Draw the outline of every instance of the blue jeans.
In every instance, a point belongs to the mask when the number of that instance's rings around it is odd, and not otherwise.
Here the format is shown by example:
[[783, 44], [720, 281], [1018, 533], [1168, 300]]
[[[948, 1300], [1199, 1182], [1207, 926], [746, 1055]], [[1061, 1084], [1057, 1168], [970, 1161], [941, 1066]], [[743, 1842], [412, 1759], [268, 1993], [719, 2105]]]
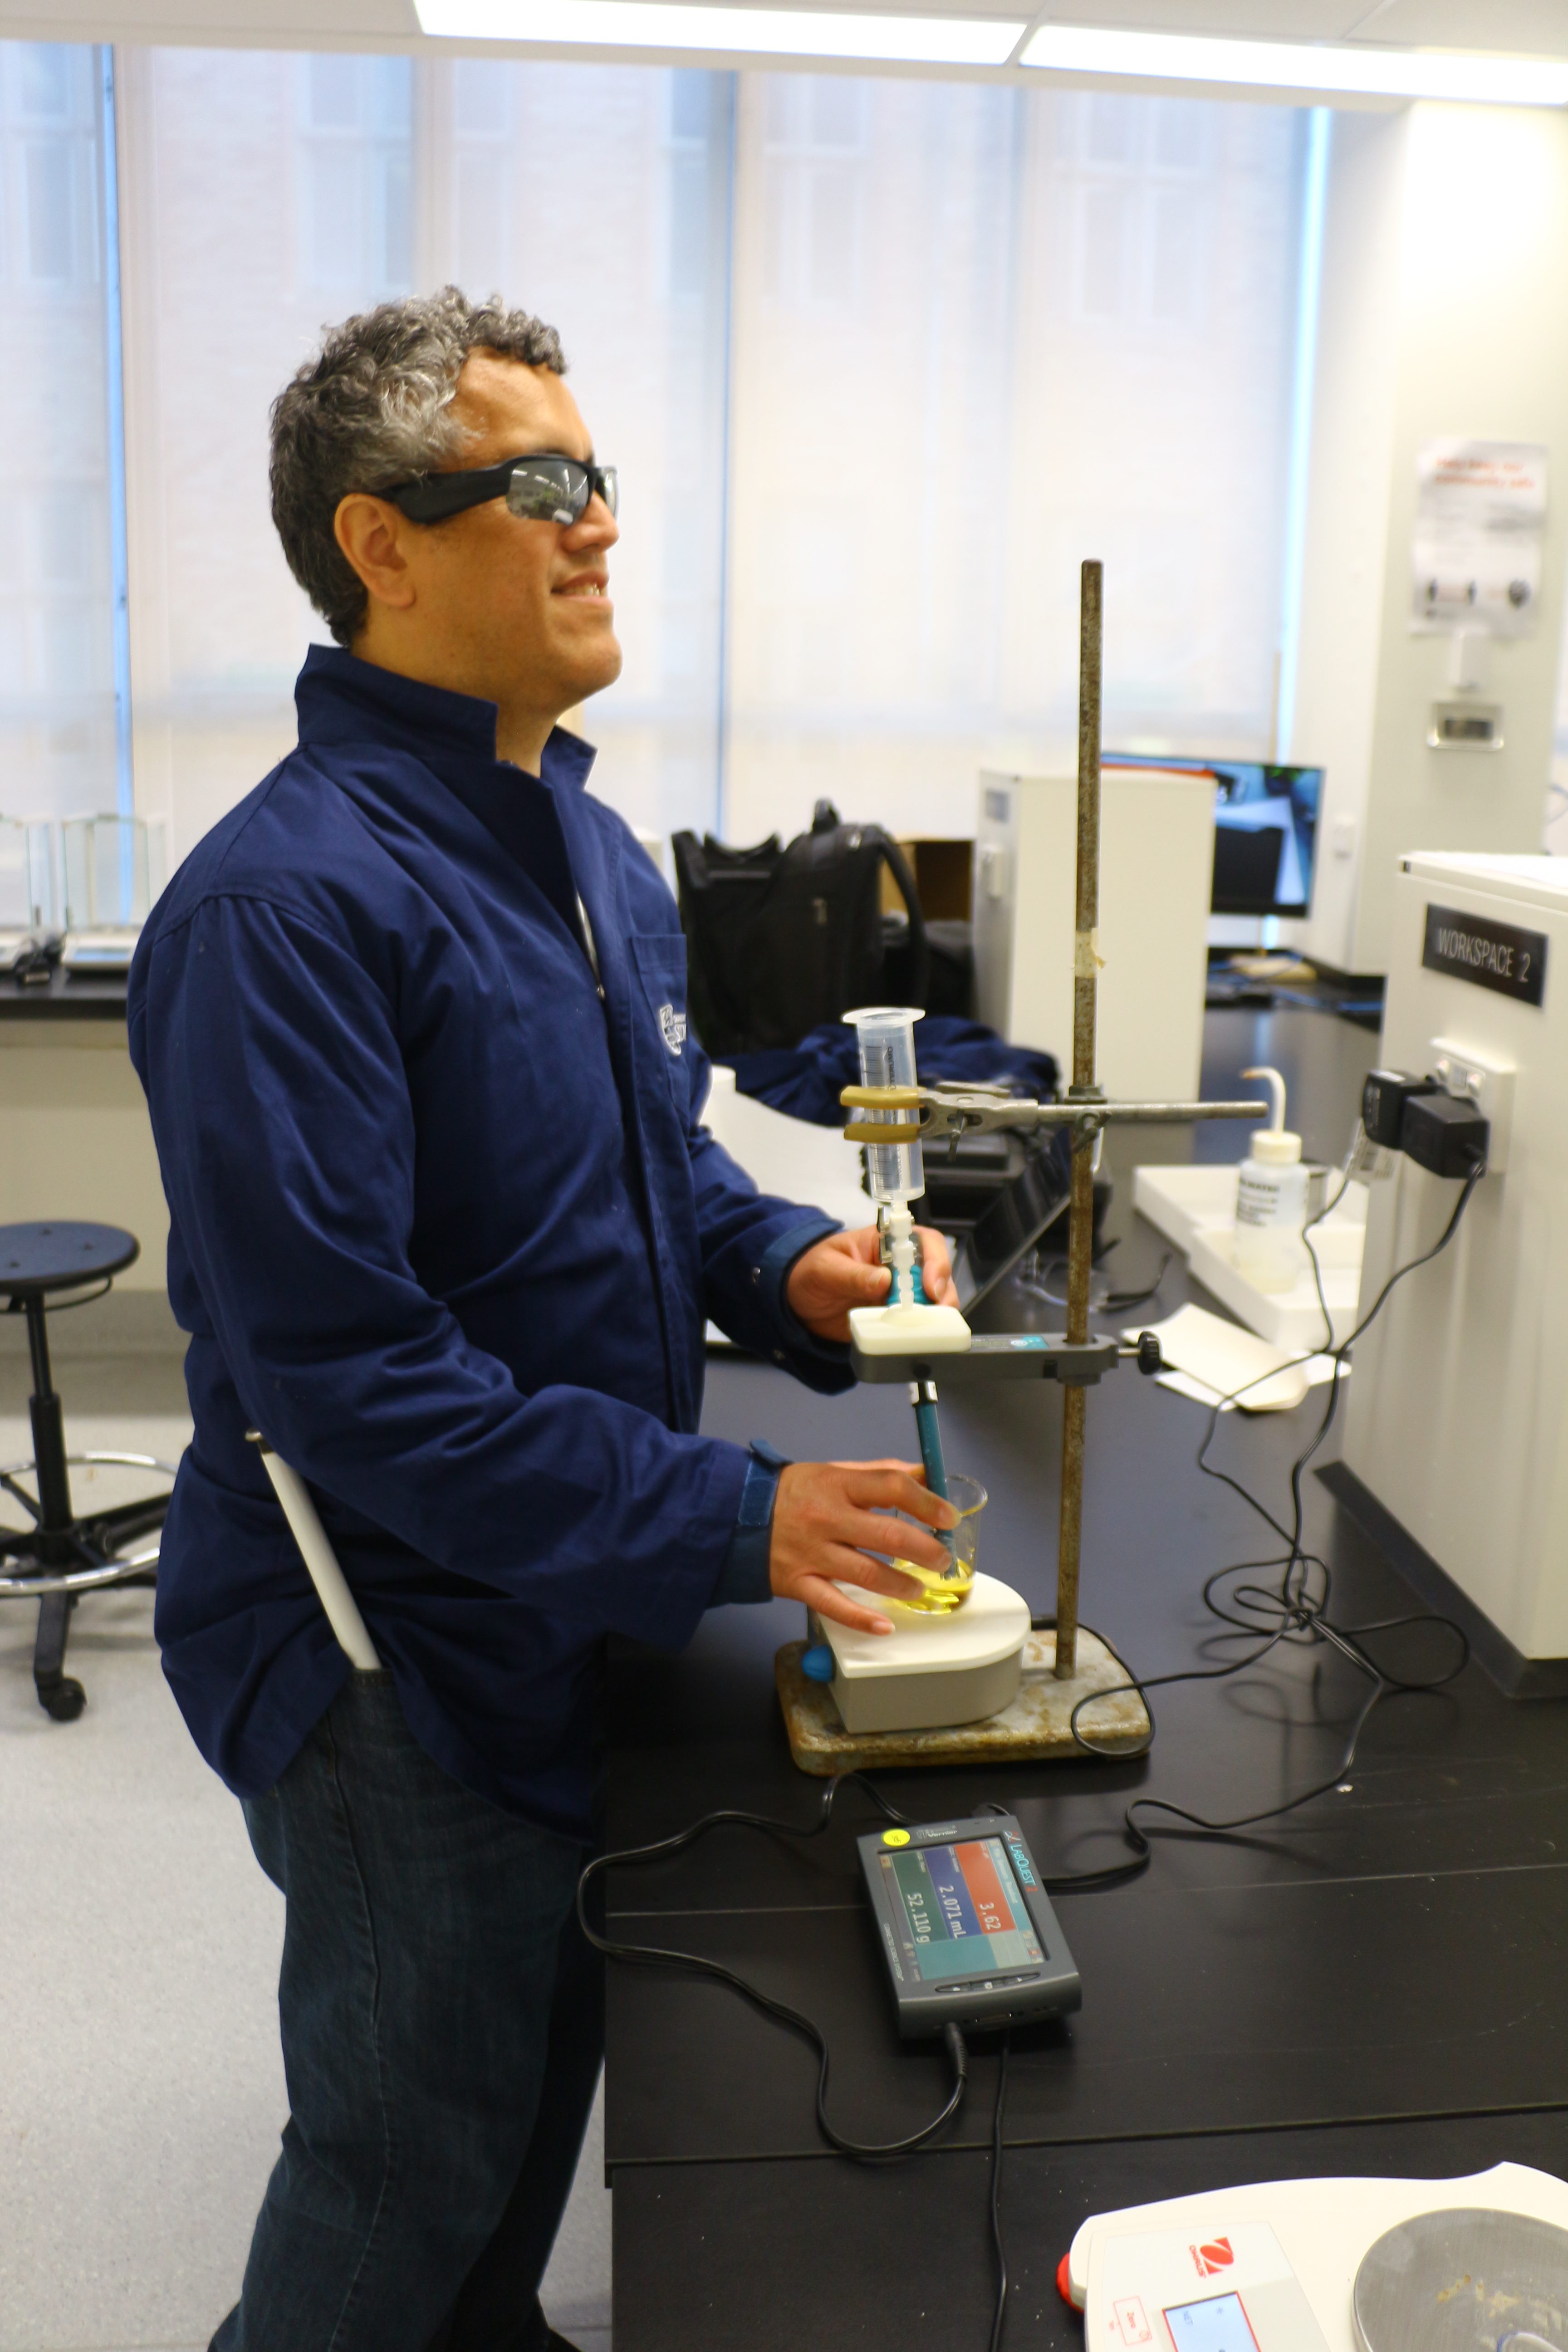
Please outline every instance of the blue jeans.
[[575, 1919], [574, 1889], [586, 1853], [574, 1842], [505, 1813], [459, 1787], [429, 1759], [406, 1729], [390, 1673], [355, 1674], [272, 1790], [244, 1807], [254, 1852], [288, 1902], [279, 2003], [290, 2115], [253, 2235], [240, 2300], [216, 2334], [209, 2352], [537, 2352], [549, 2339], [537, 2293], [571, 2185], [599, 2071], [603, 2034], [602, 1971]]

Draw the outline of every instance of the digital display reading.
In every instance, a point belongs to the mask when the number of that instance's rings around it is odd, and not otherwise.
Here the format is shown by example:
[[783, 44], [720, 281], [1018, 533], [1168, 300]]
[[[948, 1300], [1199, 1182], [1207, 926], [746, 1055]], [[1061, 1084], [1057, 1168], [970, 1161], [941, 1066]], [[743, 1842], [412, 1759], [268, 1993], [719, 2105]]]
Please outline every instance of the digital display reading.
[[996, 1837], [883, 1854], [880, 1860], [897, 1923], [901, 1954], [914, 1974], [926, 1980], [987, 1976], [1042, 1963], [1044, 1953], [1024, 1903], [1004, 1840]]
[[1164, 2315], [1176, 2352], [1258, 2352], [1257, 2343], [1238, 2294], [1231, 2294], [1166, 2309]]

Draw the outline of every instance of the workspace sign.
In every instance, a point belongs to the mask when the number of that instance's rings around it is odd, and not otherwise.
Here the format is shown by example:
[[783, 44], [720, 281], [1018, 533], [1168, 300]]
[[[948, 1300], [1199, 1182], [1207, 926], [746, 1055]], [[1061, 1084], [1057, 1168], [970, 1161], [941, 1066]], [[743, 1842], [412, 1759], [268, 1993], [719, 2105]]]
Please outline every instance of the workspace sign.
[[1538, 1008], [1542, 1003], [1548, 941], [1545, 934], [1435, 905], [1427, 905], [1422, 964], [1427, 969], [1446, 972]]

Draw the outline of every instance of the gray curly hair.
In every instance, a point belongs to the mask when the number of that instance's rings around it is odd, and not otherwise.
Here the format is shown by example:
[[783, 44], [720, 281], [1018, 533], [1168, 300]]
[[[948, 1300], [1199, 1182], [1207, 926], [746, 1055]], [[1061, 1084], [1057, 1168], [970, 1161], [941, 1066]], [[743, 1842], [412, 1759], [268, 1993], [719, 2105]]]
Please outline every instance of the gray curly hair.
[[342, 645], [349, 645], [363, 623], [367, 592], [336, 542], [332, 523], [339, 501], [351, 491], [384, 492], [458, 455], [466, 435], [450, 409], [463, 362], [478, 348], [563, 375], [566, 365], [555, 330], [527, 312], [507, 309], [498, 296], [477, 305], [450, 284], [434, 295], [384, 303], [327, 331], [319, 353], [302, 365], [271, 405], [271, 512], [291, 572]]

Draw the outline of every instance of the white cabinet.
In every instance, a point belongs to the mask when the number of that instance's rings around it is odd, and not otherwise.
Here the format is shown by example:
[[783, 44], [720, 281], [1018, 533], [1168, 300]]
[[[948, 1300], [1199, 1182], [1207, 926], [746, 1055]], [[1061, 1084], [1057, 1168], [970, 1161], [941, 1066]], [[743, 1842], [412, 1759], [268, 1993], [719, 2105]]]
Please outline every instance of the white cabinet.
[[[1192, 1098], [1197, 1092], [1201, 1061], [1216, 787], [1212, 777], [1151, 769], [1106, 771], [1102, 778], [1097, 1079], [1110, 1093], [1153, 1098]], [[1075, 780], [981, 772], [973, 902], [978, 1016], [1014, 1042], [1056, 1053], [1069, 1077], [1074, 945], [1077, 790]]]
[[[1343, 1456], [1346, 1467], [1505, 1639], [1512, 1656], [1480, 1639], [1483, 1655], [1507, 1685], [1563, 1689], [1524, 1672], [1524, 1662], [1568, 1659], [1568, 860], [1541, 856], [1436, 854], [1403, 857], [1394, 878], [1382, 1065], [1425, 1076], [1444, 1058], [1491, 1073], [1493, 1099], [1508, 1123], [1503, 1171], [1485, 1175], [1444, 1255], [1405, 1278], [1355, 1349]], [[1395, 1178], [1372, 1187], [1359, 1310], [1364, 1316], [1392, 1271], [1434, 1245], [1461, 1189], [1400, 1158]]]

